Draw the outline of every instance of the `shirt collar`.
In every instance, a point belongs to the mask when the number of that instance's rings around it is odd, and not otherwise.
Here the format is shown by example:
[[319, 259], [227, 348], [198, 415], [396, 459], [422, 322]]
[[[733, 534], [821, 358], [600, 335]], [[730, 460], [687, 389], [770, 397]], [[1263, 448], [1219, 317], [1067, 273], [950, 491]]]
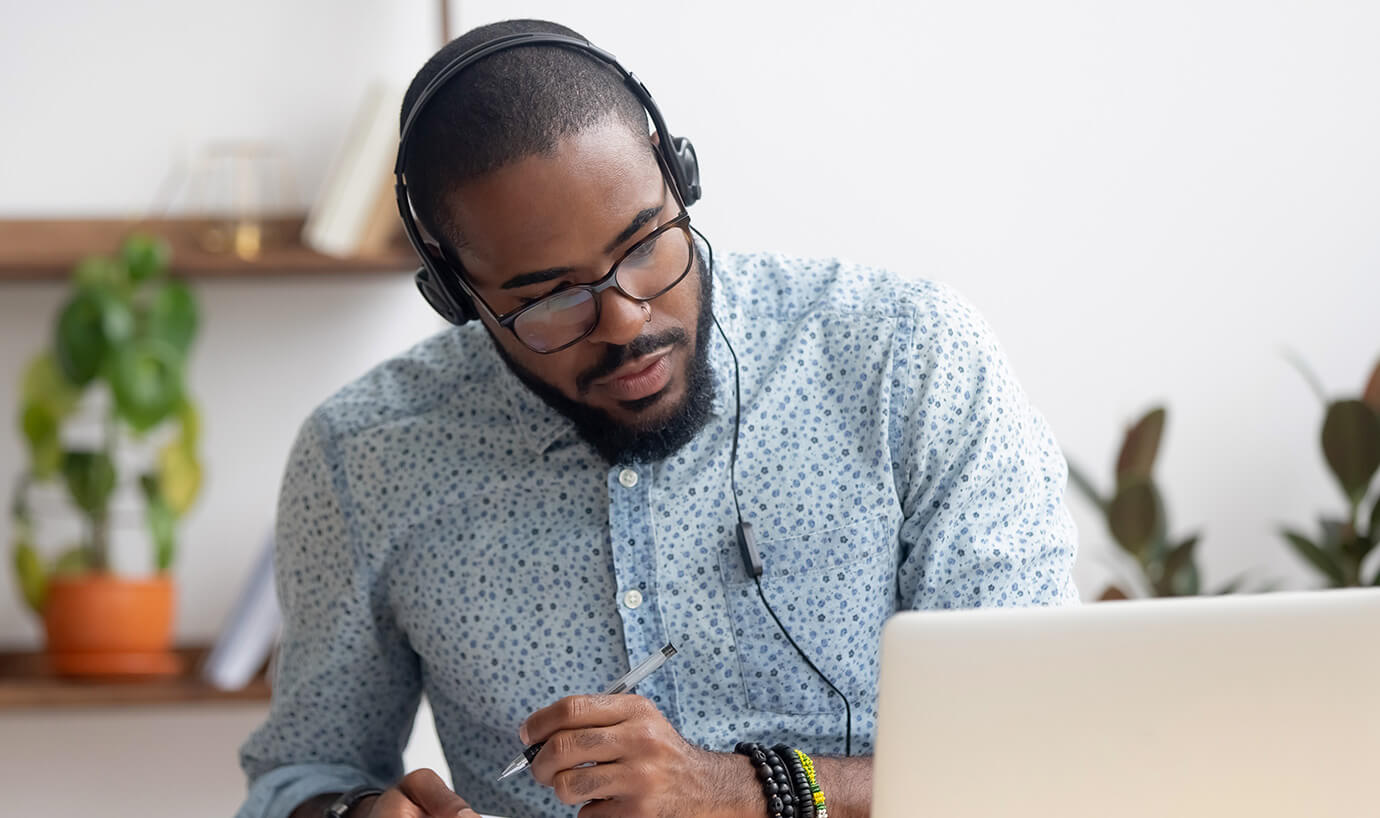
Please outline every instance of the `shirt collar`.
[[[556, 443], [577, 433], [574, 424], [528, 388], [511, 370], [496, 348], [496, 343], [485, 330], [481, 354], [491, 358], [489, 362], [495, 374], [496, 392], [503, 409], [509, 416], [519, 437], [533, 455], [540, 456]], [[710, 411], [714, 415], [721, 418], [733, 409], [734, 363], [723, 336], [711, 323], [709, 330], [709, 363], [714, 390]], [[720, 278], [716, 277], [712, 300], [715, 315], [729, 337], [735, 338], [730, 306]]]

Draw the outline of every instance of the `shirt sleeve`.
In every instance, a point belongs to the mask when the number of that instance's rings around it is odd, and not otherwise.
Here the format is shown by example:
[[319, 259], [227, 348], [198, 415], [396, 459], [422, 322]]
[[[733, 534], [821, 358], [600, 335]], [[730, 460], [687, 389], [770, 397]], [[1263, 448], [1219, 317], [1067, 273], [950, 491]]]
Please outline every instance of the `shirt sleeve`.
[[305, 800], [319, 794], [365, 785], [388, 787], [402, 776], [402, 755], [418, 708], [421, 686], [419, 660], [391, 614], [385, 583], [378, 581], [352, 507], [348, 476], [335, 448], [327, 418], [319, 412], [303, 425], [291, 454], [279, 500], [276, 535], [275, 573], [283, 624], [269, 716], [240, 749], [240, 763], [249, 780], [249, 793], [236, 818], [281, 818]]
[[893, 444], [903, 515], [898, 582], [902, 608], [923, 609], [1072, 604], [1079, 601], [1071, 572], [1077, 548], [1077, 531], [1065, 502], [1067, 464], [1048, 426], [1017, 383], [991, 329], [968, 303], [947, 287], [929, 283], [910, 316], [909, 332], [900, 331], [893, 381]]

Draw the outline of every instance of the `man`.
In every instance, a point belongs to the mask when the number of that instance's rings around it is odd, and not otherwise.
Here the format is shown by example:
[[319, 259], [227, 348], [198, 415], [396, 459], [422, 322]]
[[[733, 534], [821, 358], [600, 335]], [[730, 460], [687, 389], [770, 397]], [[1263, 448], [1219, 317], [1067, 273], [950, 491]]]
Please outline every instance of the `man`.
[[[445, 83], [418, 114], [405, 154], [405, 175], [419, 223], [443, 249], [452, 288], [473, 296], [476, 320], [440, 334], [341, 391], [305, 422], [287, 468], [280, 505], [277, 579], [286, 622], [270, 717], [241, 750], [252, 789], [241, 816], [320, 816], [331, 804], [353, 817], [492, 814], [597, 816], [764, 816], [770, 802], [740, 742], [783, 744], [811, 755], [832, 816], [868, 814], [880, 629], [888, 614], [903, 609], [1076, 602], [1070, 571], [1077, 538], [1064, 504], [1065, 464], [1043, 420], [1029, 405], [985, 323], [949, 289], [851, 265], [762, 255], [715, 255], [689, 232], [683, 194], [638, 101], [615, 70], [576, 49], [531, 44], [488, 55]], [[453, 790], [430, 770], [402, 774], [401, 754], [422, 692], [427, 694], [453, 777]], [[459, 53], [512, 32], [574, 33], [548, 22], [516, 21], [475, 29], [444, 48], [416, 76], [403, 107], [404, 120], [428, 82]], [[628, 695], [589, 696], [669, 642], [679, 653]], [[495, 782], [517, 751], [545, 741], [528, 772]], [[736, 542], [740, 520], [755, 532], [755, 556]], [[369, 784], [385, 792], [360, 798], [337, 796]]]

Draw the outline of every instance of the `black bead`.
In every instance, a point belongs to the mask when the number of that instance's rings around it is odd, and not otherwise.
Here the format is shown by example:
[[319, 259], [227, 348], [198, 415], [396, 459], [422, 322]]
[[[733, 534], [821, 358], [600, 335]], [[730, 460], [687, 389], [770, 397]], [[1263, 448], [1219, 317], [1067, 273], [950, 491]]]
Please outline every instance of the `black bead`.
[[783, 809], [784, 805], [781, 799], [777, 796], [773, 796], [769, 799], [768, 806], [768, 810], [773, 813], [781, 813]]

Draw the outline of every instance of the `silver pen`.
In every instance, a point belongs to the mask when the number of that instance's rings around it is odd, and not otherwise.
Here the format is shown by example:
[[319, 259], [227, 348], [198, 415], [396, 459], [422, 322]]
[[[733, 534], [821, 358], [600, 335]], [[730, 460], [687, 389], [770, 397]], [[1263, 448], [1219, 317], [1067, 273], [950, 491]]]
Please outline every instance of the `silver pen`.
[[[611, 684], [602, 694], [606, 695], [620, 694], [630, 690], [656, 670], [668, 659], [676, 654], [677, 649], [669, 643], [658, 652], [653, 654], [634, 667], [626, 674]], [[499, 777], [500, 781], [529, 767], [544, 745], [543, 741], [528, 747], [516, 756]]]

